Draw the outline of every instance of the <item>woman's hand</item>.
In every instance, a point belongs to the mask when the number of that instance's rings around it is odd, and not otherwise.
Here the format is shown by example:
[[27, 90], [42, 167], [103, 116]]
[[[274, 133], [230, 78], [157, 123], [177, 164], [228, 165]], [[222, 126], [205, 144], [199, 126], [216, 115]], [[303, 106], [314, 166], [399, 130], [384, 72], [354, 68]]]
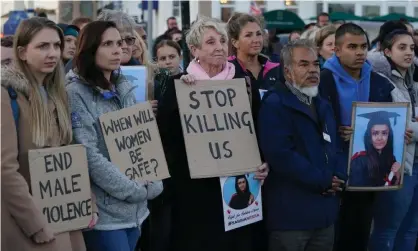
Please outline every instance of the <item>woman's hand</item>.
[[256, 172], [255, 173], [254, 179], [259, 180], [260, 180], [262, 185], [264, 184], [264, 180], [267, 178], [269, 171], [269, 167], [268, 163], [263, 163], [262, 165], [258, 167]]
[[189, 74], [181, 76], [180, 80], [182, 80], [185, 84], [190, 85], [194, 85], [196, 82], [196, 78], [195, 76], [191, 74]]
[[89, 224], [88, 228], [91, 229], [95, 228], [94, 227], [97, 223], [99, 218], [98, 213], [93, 213], [92, 218], [92, 219]]
[[158, 107], [158, 100], [151, 100], [150, 103], [152, 107], [152, 109], [154, 113], [154, 115], [157, 115]]
[[395, 174], [398, 173], [401, 167], [400, 163], [396, 162], [392, 165], [391, 170], [391, 171], [395, 173]]
[[38, 244], [43, 244], [48, 243], [56, 239], [55, 238], [55, 237], [52, 231], [51, 231], [47, 228], [45, 228], [36, 233], [32, 236], [33, 241]]
[[412, 142], [413, 134], [413, 130], [409, 128], [405, 131], [405, 140], [407, 144], [411, 144]]
[[351, 136], [353, 133], [353, 128], [352, 128], [348, 126], [340, 126], [338, 131], [339, 131], [341, 138], [345, 141], [349, 141], [351, 137]]

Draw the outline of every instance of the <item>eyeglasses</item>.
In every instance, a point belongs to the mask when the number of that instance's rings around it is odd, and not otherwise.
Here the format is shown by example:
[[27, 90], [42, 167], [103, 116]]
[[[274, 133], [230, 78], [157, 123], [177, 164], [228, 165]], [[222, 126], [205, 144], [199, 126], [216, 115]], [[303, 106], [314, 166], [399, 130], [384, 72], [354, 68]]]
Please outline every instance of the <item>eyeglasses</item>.
[[122, 39], [122, 42], [125, 41], [127, 45], [133, 45], [135, 42], [136, 38], [134, 37], [126, 37]]

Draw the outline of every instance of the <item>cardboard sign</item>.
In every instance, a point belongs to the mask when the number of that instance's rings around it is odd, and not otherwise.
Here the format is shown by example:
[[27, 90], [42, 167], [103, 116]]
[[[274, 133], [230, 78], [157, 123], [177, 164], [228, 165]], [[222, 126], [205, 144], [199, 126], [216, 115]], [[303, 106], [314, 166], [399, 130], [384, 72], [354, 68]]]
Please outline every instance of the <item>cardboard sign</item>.
[[82, 229], [87, 227], [92, 218], [92, 207], [90, 181], [89, 177], [86, 150], [83, 145], [71, 145], [63, 147], [29, 150], [29, 160], [31, 181], [32, 195], [36, 204], [40, 210], [45, 216], [48, 222], [55, 233], [59, 233]]
[[223, 202], [224, 220], [225, 231], [229, 231], [241, 227], [263, 220], [262, 210], [261, 191], [261, 182], [254, 179], [254, 173], [251, 174], [220, 178]]
[[143, 102], [147, 100], [147, 84], [146, 80], [147, 76], [147, 71], [146, 67], [142, 66], [121, 66], [121, 71], [124, 76], [135, 86], [134, 92], [136, 99], [137, 102]]
[[246, 86], [244, 79], [234, 79], [236, 80], [218, 81], [197, 81], [196, 85], [187, 85], [179, 80], [175, 82], [176, 91], [187, 154], [191, 178], [197, 178], [229, 176], [252, 172], [261, 164], [259, 149], [257, 143], [256, 134]]
[[152, 181], [161, 180], [170, 177], [155, 117], [150, 103], [146, 102], [134, 106], [117, 111], [105, 114], [100, 117], [100, 123], [110, 157], [112, 163], [119, 167], [120, 171], [132, 180]]

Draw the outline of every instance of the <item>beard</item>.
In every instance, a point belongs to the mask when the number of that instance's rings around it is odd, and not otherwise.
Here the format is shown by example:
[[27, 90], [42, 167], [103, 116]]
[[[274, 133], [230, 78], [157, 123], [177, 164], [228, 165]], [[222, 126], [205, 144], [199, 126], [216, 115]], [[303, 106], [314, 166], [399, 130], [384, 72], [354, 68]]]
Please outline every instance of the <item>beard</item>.
[[302, 93], [312, 98], [317, 96], [319, 91], [319, 87], [317, 86], [306, 87], [302, 87], [294, 85], [292, 85]]

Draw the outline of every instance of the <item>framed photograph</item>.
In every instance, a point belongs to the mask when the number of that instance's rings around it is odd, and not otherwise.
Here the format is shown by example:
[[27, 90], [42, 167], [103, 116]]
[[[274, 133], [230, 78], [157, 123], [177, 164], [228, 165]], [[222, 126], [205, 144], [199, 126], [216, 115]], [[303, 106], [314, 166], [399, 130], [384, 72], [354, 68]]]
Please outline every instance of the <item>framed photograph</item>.
[[406, 143], [404, 136], [408, 124], [407, 119], [409, 115], [409, 103], [353, 103], [352, 116], [352, 124], [354, 131], [352, 135], [349, 154], [348, 179], [346, 190], [351, 191], [380, 191], [401, 189], [403, 182]]
[[146, 77], [147, 79], [147, 70], [145, 66], [121, 66], [121, 72], [133, 85], [135, 87], [134, 92], [136, 99], [137, 103], [144, 102], [147, 100], [147, 94], [148, 91]]

